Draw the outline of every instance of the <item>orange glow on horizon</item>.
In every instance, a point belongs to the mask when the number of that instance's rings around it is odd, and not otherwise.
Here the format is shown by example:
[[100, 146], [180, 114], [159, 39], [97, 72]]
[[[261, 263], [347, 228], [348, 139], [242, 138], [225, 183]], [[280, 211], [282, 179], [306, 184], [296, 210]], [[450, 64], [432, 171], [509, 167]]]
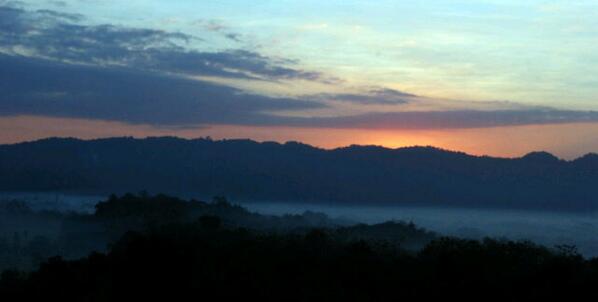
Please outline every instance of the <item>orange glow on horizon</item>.
[[320, 128], [264, 127], [221, 125], [197, 128], [156, 127], [149, 125], [133, 125], [119, 122], [79, 119], [26, 116], [0, 118], [0, 143], [13, 143], [51, 137], [75, 137], [86, 139], [119, 136], [145, 137], [150, 136], [177, 136], [185, 138], [193, 138], [209, 136], [215, 139], [247, 138], [259, 141], [297, 141], [328, 149], [356, 144], [361, 145], [377, 145], [393, 148], [411, 146], [433, 146], [450, 150], [461, 151], [475, 155], [485, 155], [507, 157], [517, 157], [533, 151], [544, 150], [566, 159], [574, 158], [590, 152], [598, 152], [598, 123], [589, 123], [519, 126], [473, 129], [405, 130], [324, 129]]

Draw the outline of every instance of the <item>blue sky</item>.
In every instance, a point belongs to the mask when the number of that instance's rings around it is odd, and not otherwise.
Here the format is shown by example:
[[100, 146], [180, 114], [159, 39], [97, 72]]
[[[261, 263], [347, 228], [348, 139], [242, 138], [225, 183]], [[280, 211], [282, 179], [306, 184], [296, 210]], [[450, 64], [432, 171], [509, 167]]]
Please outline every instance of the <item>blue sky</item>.
[[[204, 49], [257, 48], [263, 54], [299, 60], [302, 66], [345, 79], [350, 87], [379, 85], [433, 97], [473, 100], [504, 100], [579, 109], [597, 109], [598, 74], [592, 72], [598, 68], [598, 4], [594, 1], [260, 1], [249, 5], [245, 1], [64, 1], [64, 6], [55, 1], [24, 2], [30, 5], [83, 14], [91, 22], [178, 31], [207, 38], [193, 46]], [[238, 42], [205, 32], [211, 26], [218, 29], [220, 34], [229, 33], [244, 37]]]
[[[0, 1], [0, 58], [4, 66], [0, 119], [41, 118], [71, 119], [121, 123], [119, 127], [150, 127], [147, 133], [163, 133], [164, 129], [199, 129], [194, 134], [205, 134], [208, 128], [218, 133], [219, 127], [236, 127], [237, 131], [222, 133], [221, 137], [252, 134], [247, 127], [265, 127], [274, 131], [287, 127], [299, 132], [307, 129], [393, 131], [417, 138], [413, 131], [443, 131], [555, 125], [554, 131], [546, 133], [543, 141], [556, 140], [592, 129], [598, 120], [598, 6], [595, 1], [430, 1], [248, 1], [69, 0], [61, 1]], [[586, 135], [574, 142], [578, 148], [567, 147], [570, 154], [594, 151], [594, 137]], [[286, 130], [272, 139], [285, 140], [291, 131]], [[580, 131], [558, 125], [579, 124]], [[20, 140], [17, 130], [6, 141]], [[492, 153], [491, 149], [476, 148], [476, 152]], [[395, 146], [410, 143], [400, 143], [380, 143]], [[33, 137], [23, 134], [21, 140]]]

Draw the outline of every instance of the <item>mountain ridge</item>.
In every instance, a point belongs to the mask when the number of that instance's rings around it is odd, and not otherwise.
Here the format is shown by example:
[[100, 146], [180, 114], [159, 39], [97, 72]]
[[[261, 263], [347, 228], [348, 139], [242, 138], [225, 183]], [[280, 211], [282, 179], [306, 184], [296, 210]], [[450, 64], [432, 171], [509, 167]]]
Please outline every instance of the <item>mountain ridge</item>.
[[103, 141], [126, 140], [167, 140], [192, 142], [197, 141], [209, 141], [218, 143], [235, 142], [248, 142], [258, 144], [286, 146], [296, 145], [313, 149], [328, 151], [336, 151], [348, 149], [373, 149], [391, 151], [402, 151], [417, 150], [440, 151], [449, 153], [460, 154], [478, 158], [507, 159], [521, 159], [538, 154], [547, 155], [565, 162], [574, 162], [589, 157], [598, 160], [598, 152], [590, 152], [572, 159], [563, 159], [547, 151], [539, 150], [529, 152], [520, 156], [510, 157], [494, 156], [485, 154], [477, 155], [457, 150], [447, 149], [430, 145], [416, 145], [393, 148], [380, 145], [371, 144], [367, 145], [358, 144], [354, 144], [332, 148], [323, 148], [298, 141], [290, 140], [283, 143], [275, 141], [258, 141], [244, 138], [224, 139], [215, 140], [208, 137], [188, 138], [173, 136], [150, 136], [142, 138], [138, 138], [130, 136], [119, 136], [117, 137], [108, 137], [89, 139], [84, 139], [73, 137], [50, 137], [27, 141], [4, 144], [0, 144], [0, 147], [23, 145], [32, 144], [48, 141], [94, 142]]
[[142, 139], [121, 137], [89, 140], [70, 138], [51, 138], [30, 142], [0, 146], [0, 191], [70, 191], [107, 194], [142, 191], [182, 194], [197, 194], [208, 198], [215, 195], [225, 195], [237, 200], [316, 202], [359, 204], [418, 205], [564, 210], [593, 210], [598, 208], [598, 155], [590, 154], [571, 161], [562, 160], [546, 152], [533, 152], [518, 158], [503, 158], [473, 155], [431, 147], [409, 147], [392, 149], [379, 146], [350, 146], [332, 149], [324, 149], [297, 142], [258, 142], [246, 139], [224, 140], [212, 140], [208, 138], [188, 139], [173, 137], [153, 137]]

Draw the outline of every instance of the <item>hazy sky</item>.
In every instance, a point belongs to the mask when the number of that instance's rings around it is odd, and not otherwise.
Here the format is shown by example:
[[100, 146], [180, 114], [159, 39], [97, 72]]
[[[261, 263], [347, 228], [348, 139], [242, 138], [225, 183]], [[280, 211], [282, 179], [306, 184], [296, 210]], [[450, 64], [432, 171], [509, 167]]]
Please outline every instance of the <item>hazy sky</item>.
[[328, 148], [349, 144], [378, 144], [394, 147], [423, 144], [481, 154], [516, 156], [541, 148], [569, 158], [598, 149], [598, 1], [523, 1], [519, 0], [437, 1], [244, 1], [140, 0], [0, 1], [0, 142], [15, 142], [49, 136], [100, 137], [118, 135], [175, 135], [190, 137], [210, 135], [219, 138], [247, 137], [262, 140], [300, 140]]

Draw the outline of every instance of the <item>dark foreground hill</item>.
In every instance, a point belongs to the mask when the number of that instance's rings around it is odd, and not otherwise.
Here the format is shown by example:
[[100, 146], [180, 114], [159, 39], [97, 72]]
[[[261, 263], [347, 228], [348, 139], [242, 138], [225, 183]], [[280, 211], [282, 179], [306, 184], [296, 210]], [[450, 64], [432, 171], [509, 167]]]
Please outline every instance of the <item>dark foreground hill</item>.
[[97, 204], [93, 213], [85, 213], [46, 211], [34, 211], [21, 201], [0, 201], [0, 273], [8, 269], [17, 269], [26, 271], [37, 268], [38, 264], [51, 256], [60, 256], [66, 259], [75, 259], [86, 256], [92, 251], [103, 252], [126, 232], [139, 232], [158, 229], [164, 226], [175, 224], [200, 225], [204, 227], [230, 230], [239, 229], [250, 230], [257, 235], [277, 234], [302, 235], [315, 229], [325, 233], [331, 239], [341, 242], [353, 242], [363, 240], [379, 242], [408, 251], [419, 250], [432, 240], [438, 238], [436, 234], [420, 228], [411, 223], [392, 221], [372, 225], [356, 224], [346, 220], [329, 218], [326, 214], [307, 211], [301, 214], [288, 214], [280, 216], [262, 215], [251, 212], [244, 208], [230, 203], [222, 197], [216, 197], [213, 202], [204, 202], [196, 200], [185, 200], [160, 194], [154, 196], [127, 194], [120, 197], [113, 195], [108, 199]]
[[[403, 233], [429, 238], [429, 234], [405, 224], [351, 227], [338, 229], [307, 229], [301, 232], [266, 232], [245, 228], [238, 228], [222, 222], [221, 217], [232, 223], [242, 217], [249, 218], [251, 214], [222, 203], [208, 204], [194, 201], [186, 202], [165, 196], [145, 197], [126, 195], [121, 198], [113, 198], [99, 205], [94, 216], [82, 217], [112, 229], [113, 224], [135, 226], [141, 221], [151, 222], [147, 227], [127, 232], [104, 253], [94, 252], [78, 260], [68, 260], [58, 256], [42, 261], [38, 269], [30, 272], [7, 270], [0, 275], [0, 301], [164, 301], [194, 300], [203, 301], [546, 301], [595, 301], [598, 297], [598, 259], [582, 259], [572, 247], [562, 247], [555, 251], [531, 243], [488, 239], [477, 241], [452, 238], [433, 238], [418, 251], [409, 251], [386, 240], [366, 235], [380, 233], [381, 229], [394, 230], [387, 239], [400, 238]], [[184, 217], [196, 211], [225, 214], [221, 216], [210, 215], [188, 220]], [[302, 222], [309, 217], [294, 217]]]
[[598, 155], [590, 154], [572, 161], [564, 161], [544, 152], [531, 153], [521, 158], [510, 159], [474, 156], [427, 147], [391, 149], [371, 146], [354, 146], [330, 150], [325, 150], [294, 142], [283, 144], [269, 142], [259, 143], [248, 140], [234, 140], [214, 141], [207, 139], [188, 140], [167, 137], [145, 139], [117, 138], [86, 141], [74, 139], [47, 139], [29, 143], [0, 146], [0, 191], [66, 191], [83, 193], [100, 193], [134, 191], [164, 192], [205, 197], [224, 194], [237, 200], [357, 203], [405, 205], [427, 205], [571, 210], [593, 210], [598, 208]]

